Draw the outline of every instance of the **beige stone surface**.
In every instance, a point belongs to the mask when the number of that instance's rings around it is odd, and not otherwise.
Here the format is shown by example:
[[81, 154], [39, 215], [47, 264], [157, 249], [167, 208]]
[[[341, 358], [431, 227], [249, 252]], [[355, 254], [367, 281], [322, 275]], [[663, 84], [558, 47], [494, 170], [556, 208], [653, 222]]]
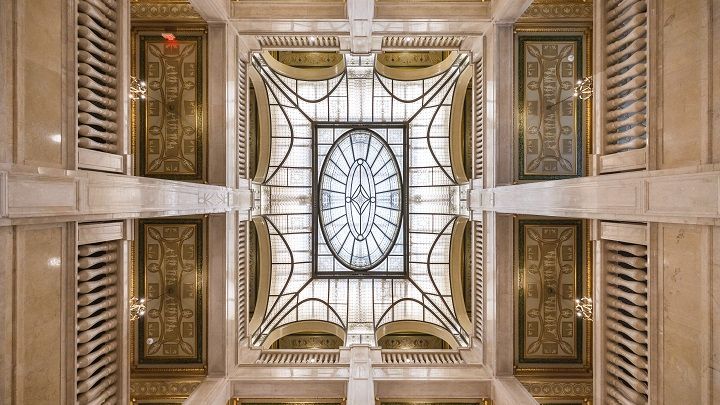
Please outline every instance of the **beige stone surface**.
[[720, 227], [714, 227], [712, 230], [712, 258], [711, 277], [712, 281], [711, 306], [711, 312], [712, 320], [711, 333], [712, 349], [711, 367], [713, 371], [713, 380], [712, 389], [714, 397], [713, 403], [720, 403]]
[[12, 363], [13, 355], [13, 306], [14, 297], [13, 290], [13, 261], [14, 257], [13, 242], [14, 231], [12, 227], [0, 227], [0, 403], [7, 404], [12, 403], [12, 381], [13, 367]]
[[17, 27], [18, 42], [17, 46], [18, 64], [17, 100], [18, 104], [17, 147], [17, 161], [23, 164], [33, 164], [54, 167], [65, 167], [66, 161], [63, 144], [75, 138], [65, 130], [63, 109], [68, 107], [63, 101], [64, 92], [63, 59], [64, 32], [62, 15], [67, 7], [66, 2], [59, 0], [39, 0], [31, 2], [17, 1], [19, 25]]
[[692, 226], [662, 224], [658, 228], [658, 241], [660, 248], [658, 255], [658, 273], [661, 278], [661, 306], [662, 316], [660, 330], [661, 364], [657, 364], [660, 372], [661, 403], [670, 404], [680, 403], [707, 404], [709, 396], [707, 380], [710, 373], [710, 326], [708, 322], [710, 318], [709, 251], [708, 239], [705, 235], [707, 228]]
[[10, 165], [0, 166], [0, 202], [6, 200], [0, 207], [0, 225], [11, 221], [52, 222], [67, 220], [93, 221], [155, 216], [190, 215], [237, 210], [246, 211], [250, 208], [250, 191], [210, 185], [85, 171], [66, 171]]
[[675, 169], [618, 173], [599, 176], [521, 184], [473, 191], [470, 198], [471, 209], [508, 213], [600, 219], [639, 222], [649, 221], [658, 222], [712, 224], [720, 224], [720, 165], [705, 165]]
[[14, 112], [13, 94], [14, 86], [13, 63], [7, 63], [13, 59], [13, 49], [14, 45], [13, 40], [13, 20], [14, 18], [11, 1], [0, 2], [0, 80], [4, 85], [0, 87], [0, 163], [7, 163], [12, 162], [13, 157], [14, 143], [13, 128], [14, 124]]
[[711, 31], [712, 33], [711, 46], [713, 58], [711, 62], [713, 67], [710, 78], [712, 85], [711, 127], [710, 126], [712, 149], [712, 162], [720, 162], [720, 69], [716, 68], [720, 65], [720, 7], [716, 5], [712, 9], [712, 24]]
[[17, 282], [15, 291], [17, 301], [15, 326], [16, 330], [15, 357], [15, 404], [41, 404], [60, 403], [65, 392], [64, 381], [66, 365], [63, 358], [69, 342], [64, 333], [66, 332], [65, 321], [66, 312], [63, 305], [67, 285], [65, 275], [65, 268], [74, 268], [76, 262], [66, 254], [68, 238], [68, 231], [65, 223], [39, 226], [26, 226], [18, 227], [16, 233], [15, 252], [17, 260], [15, 267]]
[[708, 95], [709, 80], [708, 75], [709, 57], [708, 4], [707, 0], [686, 0], [682, 1], [661, 1], [660, 20], [662, 31], [660, 35], [661, 45], [661, 84], [660, 97], [662, 121], [659, 125], [661, 147], [658, 164], [659, 168], [671, 168], [704, 163], [703, 156], [708, 147], [708, 109], [700, 107], [709, 102]]

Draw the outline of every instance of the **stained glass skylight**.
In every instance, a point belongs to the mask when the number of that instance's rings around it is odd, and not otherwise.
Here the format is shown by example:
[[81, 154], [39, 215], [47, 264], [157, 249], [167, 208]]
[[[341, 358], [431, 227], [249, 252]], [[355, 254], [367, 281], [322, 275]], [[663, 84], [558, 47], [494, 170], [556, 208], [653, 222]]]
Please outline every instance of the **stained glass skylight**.
[[251, 344], [266, 345], [288, 326], [308, 321], [329, 323], [346, 331], [346, 343], [359, 342], [375, 343], [374, 333], [386, 325], [408, 321], [438, 329], [455, 346], [469, 346], [467, 314], [456, 312], [455, 297], [450, 275], [450, 239], [457, 216], [466, 214], [467, 186], [456, 183], [451, 167], [449, 145], [450, 121], [453, 93], [459, 77], [469, 64], [468, 55], [454, 54], [446, 69], [418, 80], [401, 80], [384, 77], [375, 68], [375, 56], [345, 55], [345, 69], [337, 76], [322, 80], [301, 80], [278, 69], [267, 54], [254, 54], [251, 63], [266, 93], [269, 113], [270, 153], [266, 177], [256, 187], [259, 197], [256, 213], [267, 225], [271, 255], [270, 274], [259, 274], [268, 279], [267, 291], [259, 291], [258, 309], [251, 322]]
[[402, 195], [400, 169], [392, 151], [385, 140], [373, 131], [364, 129], [354, 129], [344, 134], [335, 142], [327, 155], [320, 172], [319, 189], [319, 221], [325, 243], [337, 259], [353, 271], [364, 271], [377, 266], [391, 250], [400, 231]]

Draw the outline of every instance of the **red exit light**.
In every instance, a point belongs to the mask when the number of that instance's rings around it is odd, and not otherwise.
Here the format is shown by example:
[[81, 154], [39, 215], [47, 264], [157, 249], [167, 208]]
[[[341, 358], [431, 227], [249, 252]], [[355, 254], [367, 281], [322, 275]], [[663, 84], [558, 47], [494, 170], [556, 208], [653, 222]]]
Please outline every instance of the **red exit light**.
[[172, 33], [162, 33], [161, 35], [165, 40], [170, 41], [174, 41], [176, 38], [174, 34]]

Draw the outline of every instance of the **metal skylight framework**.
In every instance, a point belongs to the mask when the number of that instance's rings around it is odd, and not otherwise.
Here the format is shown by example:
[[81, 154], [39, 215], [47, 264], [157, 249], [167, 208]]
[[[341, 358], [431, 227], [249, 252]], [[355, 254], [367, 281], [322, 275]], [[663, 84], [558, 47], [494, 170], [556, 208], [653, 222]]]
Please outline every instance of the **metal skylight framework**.
[[457, 311], [461, 288], [451, 285], [450, 239], [457, 216], [467, 215], [467, 186], [456, 183], [450, 160], [450, 129], [452, 97], [459, 78], [469, 65], [468, 55], [453, 53], [435, 73], [427, 77], [404, 80], [383, 76], [375, 66], [375, 56], [345, 55], [344, 66], [334, 76], [317, 79], [304, 79], [265, 53], [253, 54], [251, 76], [261, 80], [261, 90], [255, 80], [256, 91], [266, 93], [270, 138], [267, 171], [260, 181], [259, 222], [266, 228], [271, 259], [268, 274], [261, 272], [258, 305], [250, 326], [250, 343], [265, 347], [278, 338], [304, 326], [328, 326], [328, 330], [342, 331], [347, 343], [373, 341], [392, 330], [392, 325], [412, 325], [440, 336], [457, 347], [469, 346], [469, 321], [465, 312]]

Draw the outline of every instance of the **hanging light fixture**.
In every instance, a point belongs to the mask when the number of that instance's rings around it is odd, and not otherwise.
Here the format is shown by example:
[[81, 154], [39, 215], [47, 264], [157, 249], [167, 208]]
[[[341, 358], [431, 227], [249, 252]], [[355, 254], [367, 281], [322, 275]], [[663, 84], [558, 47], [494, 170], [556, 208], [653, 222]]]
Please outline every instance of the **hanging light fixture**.
[[129, 299], [130, 309], [130, 321], [134, 321], [138, 319], [144, 315], [146, 310], [145, 299], [143, 298], [138, 299], [137, 297], [133, 297]]
[[573, 89], [573, 94], [563, 99], [556, 103], [550, 105], [545, 108], [548, 110], [572, 98], [578, 98], [583, 101], [585, 101], [591, 98], [593, 94], [593, 84], [592, 77], [588, 76], [581, 79], [577, 81]]
[[592, 320], [593, 312], [593, 303], [591, 297], [583, 297], [576, 300], [576, 308], [575, 306], [577, 316], [586, 320]]
[[577, 82], [574, 88], [574, 96], [584, 101], [592, 97], [593, 93], [593, 83], [591, 77], [585, 77]]
[[145, 99], [147, 91], [147, 86], [145, 82], [140, 80], [133, 76], [131, 76], [130, 91], [129, 96], [131, 100]]

